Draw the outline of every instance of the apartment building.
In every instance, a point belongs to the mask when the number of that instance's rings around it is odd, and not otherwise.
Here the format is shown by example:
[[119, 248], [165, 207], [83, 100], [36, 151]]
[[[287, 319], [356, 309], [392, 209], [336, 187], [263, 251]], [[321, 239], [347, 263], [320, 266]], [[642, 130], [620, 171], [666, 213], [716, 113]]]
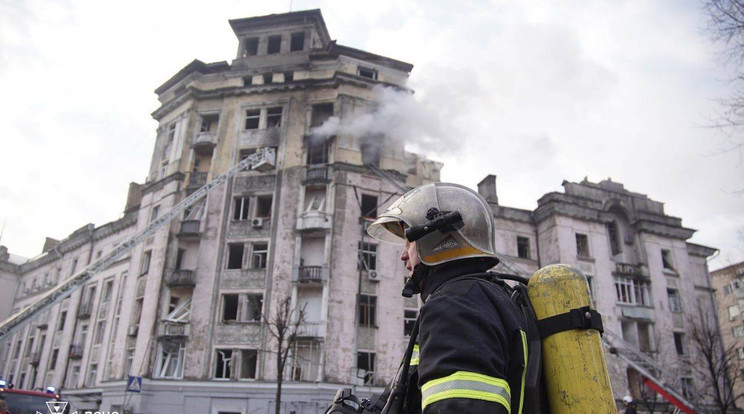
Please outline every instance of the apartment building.
[[730, 375], [739, 377], [734, 384], [734, 395], [744, 395], [744, 346], [744, 294], [744, 261], [710, 272], [711, 282], [715, 292], [717, 307], [717, 315], [719, 323], [723, 349], [730, 353], [736, 353], [729, 371]]
[[[341, 123], [374, 111], [380, 86], [409, 94], [405, 84], [413, 65], [332, 42], [319, 10], [312, 10], [229, 21], [240, 45], [232, 62], [204, 63], [196, 59], [155, 90], [162, 105], [151, 114], [159, 122], [147, 182], [131, 185], [123, 218], [99, 227], [87, 225], [61, 241], [47, 240], [43, 255], [19, 264], [0, 256], [0, 279], [17, 292], [11, 306], [16, 311], [166, 213], [174, 205], [246, 157], [269, 148], [276, 158], [259, 170], [241, 171], [72, 295], [1, 344], [0, 373], [21, 388], [57, 386], [74, 408], [137, 413], [233, 413], [274, 412], [277, 344], [267, 328], [285, 299], [304, 311], [304, 320], [284, 371], [283, 413], [321, 413], [340, 384], [353, 384], [361, 395], [377, 390], [394, 376], [420, 303], [400, 297], [405, 275], [396, 246], [379, 244], [365, 234], [366, 224], [410, 187], [439, 180], [440, 163], [405, 151], [402, 136], [394, 139], [378, 133], [313, 133], [334, 116]], [[714, 250], [686, 242], [694, 232], [664, 213], [663, 205], [611, 181], [564, 183], [565, 192], [544, 194], [534, 211], [499, 205], [495, 176], [486, 176], [477, 189], [490, 202], [496, 225], [496, 248], [504, 259], [503, 270], [530, 274], [549, 263], [573, 264], [586, 274], [606, 329], [651, 356], [670, 356], [691, 389], [700, 383], [683, 366], [692, 357], [686, 344], [684, 310], [692, 309], [698, 299], [712, 303], [705, 259]], [[615, 396], [639, 393], [638, 376], [622, 359], [609, 355]], [[128, 375], [144, 378], [141, 393], [125, 392]]]

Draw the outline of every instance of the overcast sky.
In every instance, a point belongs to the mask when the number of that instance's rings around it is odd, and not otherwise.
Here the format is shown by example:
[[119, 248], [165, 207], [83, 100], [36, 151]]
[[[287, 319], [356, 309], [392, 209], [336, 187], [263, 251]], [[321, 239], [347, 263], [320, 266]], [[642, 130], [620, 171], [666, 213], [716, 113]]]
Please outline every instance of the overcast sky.
[[667, 214], [683, 218], [683, 226], [699, 230], [690, 241], [721, 249], [720, 255], [710, 264], [713, 269], [744, 259], [744, 194], [744, 162], [740, 153], [720, 151], [732, 137], [708, 126], [714, 117], [716, 100], [728, 93], [730, 72], [704, 33], [705, 20], [700, 1], [459, 1], [222, 1], [153, 1], [0, 0], [0, 226], [5, 226], [1, 242], [14, 254], [32, 257], [40, 253], [45, 236], [61, 239], [88, 222], [100, 225], [121, 217], [129, 181], [143, 182], [148, 170], [157, 124], [149, 114], [159, 106], [153, 90], [195, 58], [205, 62], [232, 61], [238, 44], [227, 19], [320, 8], [332, 38], [343, 44], [415, 64], [409, 83], [422, 107], [438, 120], [438, 140], [418, 150], [446, 163], [441, 178], [474, 187], [486, 174], [497, 174], [500, 205], [534, 210], [541, 195], [561, 189], [562, 180], [599, 182], [607, 177], [664, 204]]

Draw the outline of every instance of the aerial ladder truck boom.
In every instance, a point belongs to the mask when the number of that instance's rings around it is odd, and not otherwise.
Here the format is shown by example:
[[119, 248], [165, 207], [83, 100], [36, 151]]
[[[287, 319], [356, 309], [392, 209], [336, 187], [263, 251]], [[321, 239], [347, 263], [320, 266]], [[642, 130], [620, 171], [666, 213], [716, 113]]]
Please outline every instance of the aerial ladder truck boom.
[[93, 262], [79, 272], [67, 278], [61, 283], [46, 293], [35, 302], [16, 313], [4, 321], [0, 322], [0, 341], [5, 339], [50, 307], [68, 297], [97, 274], [128, 253], [181, 213], [204, 197], [212, 190], [243, 170], [256, 170], [262, 172], [274, 168], [276, 161], [276, 150], [272, 148], [263, 148], [245, 158], [231, 168], [225, 173], [215, 178], [188, 196], [165, 213], [151, 222], [143, 229], [118, 245], [111, 251]]

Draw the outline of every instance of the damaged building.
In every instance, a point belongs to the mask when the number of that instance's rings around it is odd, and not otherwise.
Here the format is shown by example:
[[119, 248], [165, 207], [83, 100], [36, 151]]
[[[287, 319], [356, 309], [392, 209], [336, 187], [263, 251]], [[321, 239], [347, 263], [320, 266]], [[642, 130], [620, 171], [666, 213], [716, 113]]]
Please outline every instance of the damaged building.
[[[0, 281], [16, 292], [11, 309], [17, 311], [145, 227], [208, 182], [260, 149], [273, 148], [277, 157], [272, 169], [241, 171], [71, 295], [3, 342], [0, 352], [0, 374], [22, 389], [56, 386], [75, 409], [144, 413], [207, 412], [211, 414], [273, 412], [276, 376], [276, 344], [267, 327], [286, 298], [305, 315], [283, 373], [283, 413], [322, 413], [340, 384], [354, 384], [360, 396], [378, 390], [394, 377], [420, 303], [400, 296], [406, 274], [396, 246], [379, 244], [365, 234], [366, 225], [409, 188], [439, 180], [442, 164], [405, 151], [403, 142], [377, 134], [313, 133], [334, 117], [342, 122], [373, 109], [376, 86], [405, 91], [411, 64], [340, 45], [331, 39], [319, 9], [229, 21], [239, 43], [234, 61], [209, 63], [194, 60], [155, 90], [161, 104], [152, 115], [158, 123], [150, 169], [145, 184], [131, 184], [123, 218], [99, 227], [87, 225], [60, 241], [48, 239], [42, 255], [23, 262], [0, 250]], [[493, 208], [496, 225], [496, 247], [510, 270], [529, 274], [550, 263], [573, 264], [588, 276], [595, 306], [605, 317], [605, 327], [641, 352], [674, 358], [690, 390], [701, 383], [680, 365], [690, 354], [682, 312], [712, 298], [705, 260], [714, 250], [687, 242], [694, 232], [664, 213], [663, 205], [611, 181], [564, 183], [565, 192], [544, 194], [534, 211], [499, 205], [495, 176], [486, 177], [477, 187]], [[615, 397], [638, 392], [638, 374], [618, 357], [609, 355]], [[141, 393], [125, 392], [128, 376], [143, 377]]]

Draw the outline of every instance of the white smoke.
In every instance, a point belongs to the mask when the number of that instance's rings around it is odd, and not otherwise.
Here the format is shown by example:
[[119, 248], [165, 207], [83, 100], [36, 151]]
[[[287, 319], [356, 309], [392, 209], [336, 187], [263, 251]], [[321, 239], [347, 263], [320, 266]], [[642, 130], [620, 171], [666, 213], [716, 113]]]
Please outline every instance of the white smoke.
[[377, 86], [373, 89], [375, 97], [369, 106], [363, 109], [357, 108], [354, 113], [343, 117], [332, 116], [321, 125], [312, 130], [312, 140], [323, 140], [336, 135], [349, 135], [355, 137], [361, 150], [365, 153], [379, 154], [385, 148], [405, 148], [410, 151], [430, 153], [443, 153], [446, 149], [444, 144], [448, 141], [443, 127], [440, 123], [440, 117], [431, 110], [429, 105], [416, 100], [412, 92], [390, 87]]

